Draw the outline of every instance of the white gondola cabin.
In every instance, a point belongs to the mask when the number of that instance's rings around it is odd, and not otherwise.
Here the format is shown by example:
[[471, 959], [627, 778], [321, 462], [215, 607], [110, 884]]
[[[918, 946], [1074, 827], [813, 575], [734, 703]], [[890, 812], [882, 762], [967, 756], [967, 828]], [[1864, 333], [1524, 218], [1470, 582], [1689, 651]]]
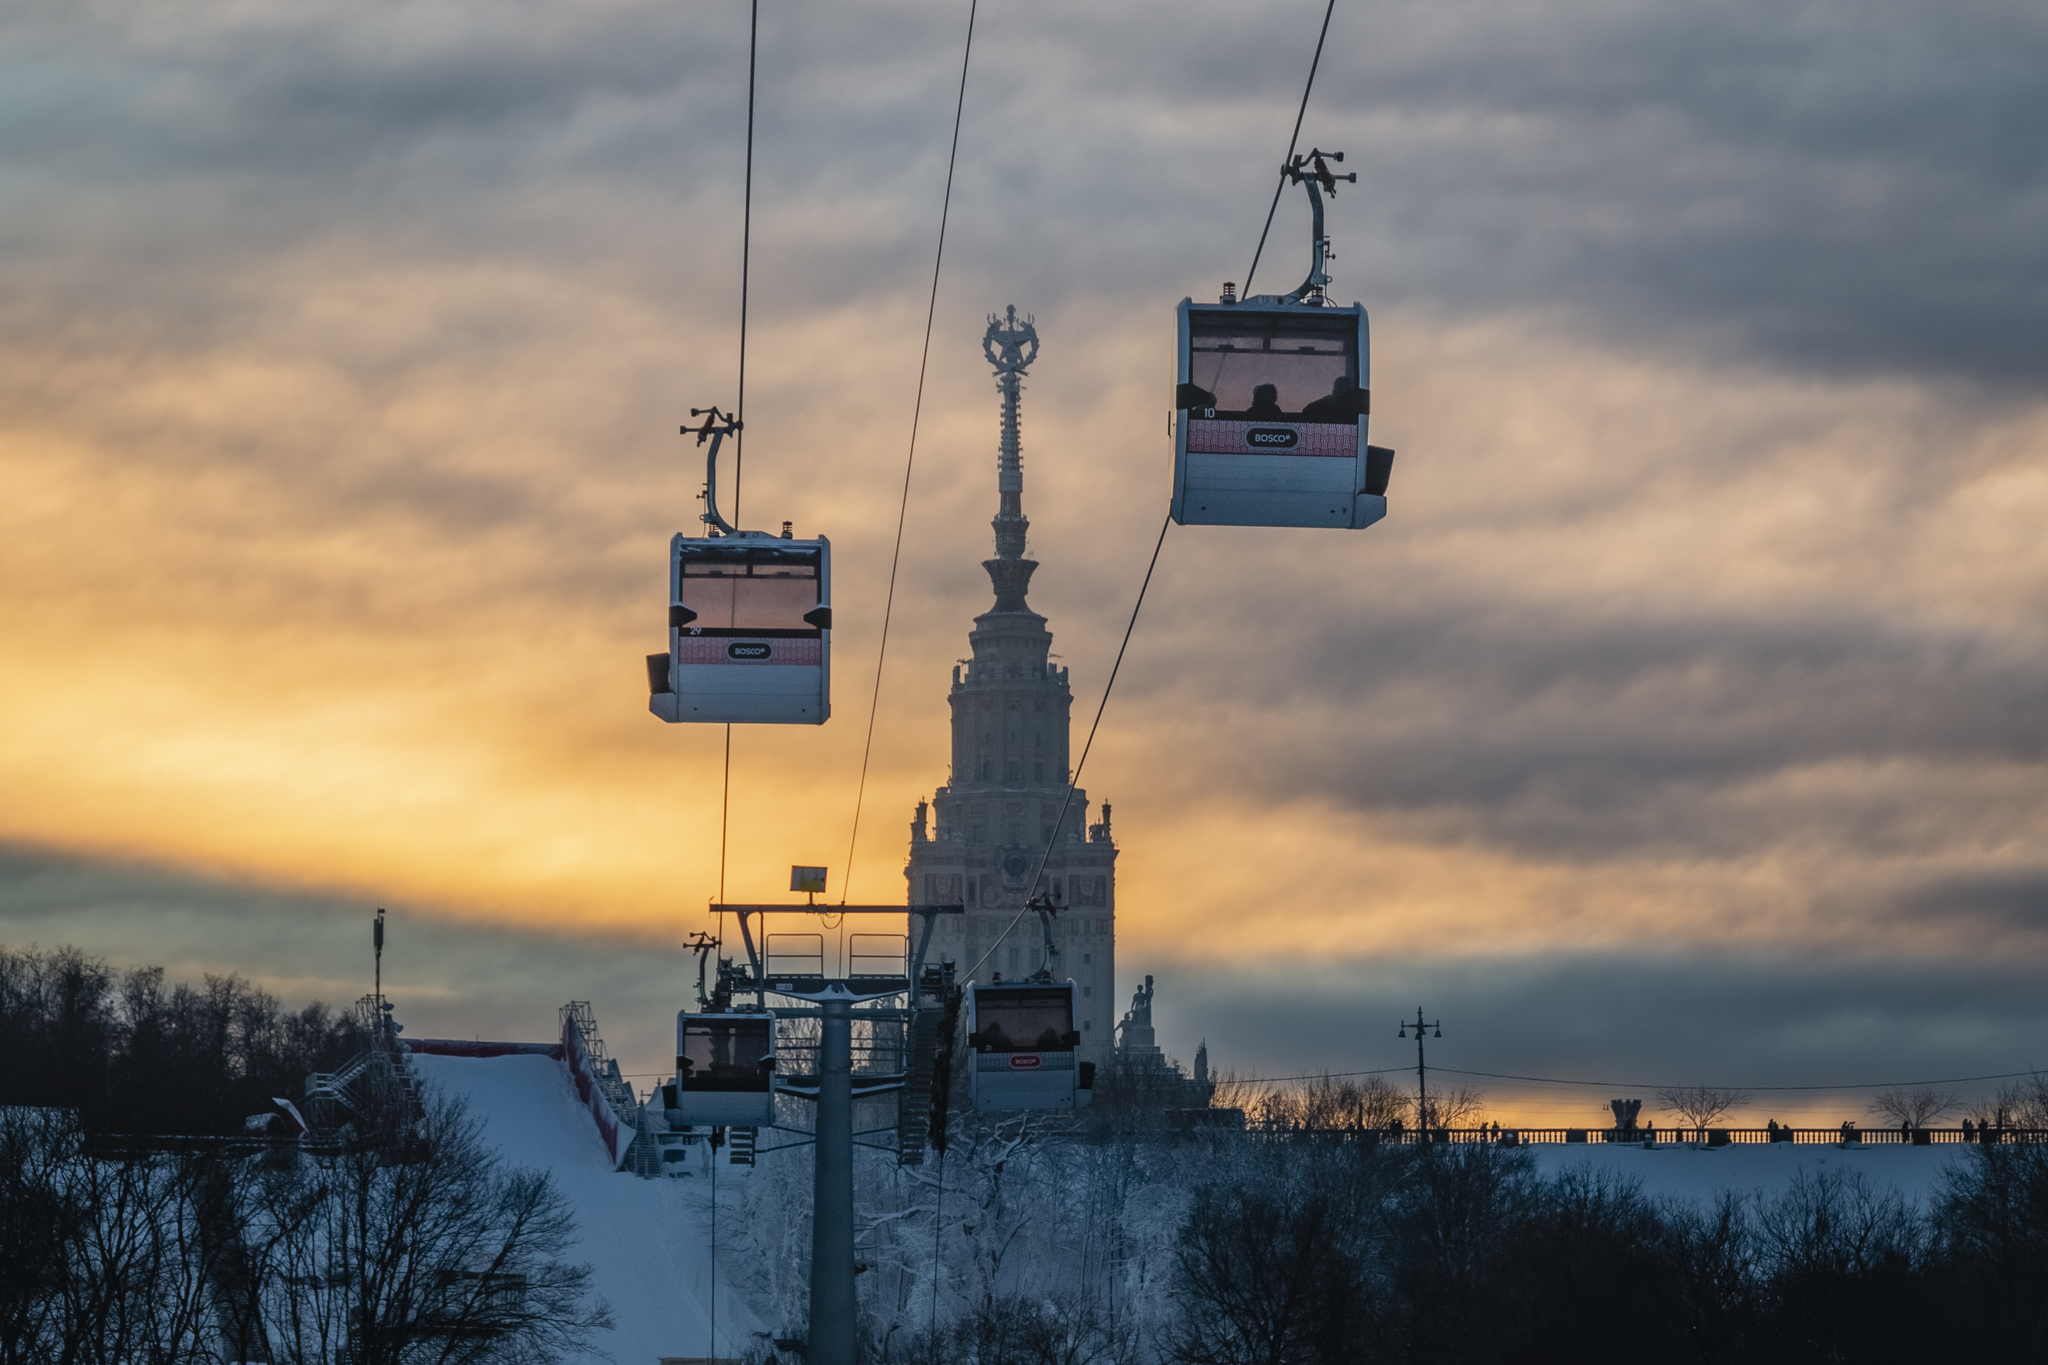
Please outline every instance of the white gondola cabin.
[[1313, 149], [1290, 160], [1282, 176], [1306, 189], [1312, 209], [1311, 265], [1303, 284], [1287, 294], [1237, 297], [1228, 283], [1216, 305], [1183, 299], [1178, 307], [1178, 368], [1175, 398], [1172, 520], [1182, 524], [1363, 528], [1384, 518], [1393, 450], [1367, 445], [1370, 398], [1368, 320], [1362, 304], [1330, 305], [1323, 200], [1356, 174], [1337, 175], [1329, 166], [1344, 154]]
[[973, 1105], [979, 1111], [1072, 1109], [1086, 1105], [1091, 1097], [1092, 1066], [1078, 1061], [1079, 1034], [1074, 1030], [1074, 983], [1041, 981], [968, 985], [969, 1041], [972, 1051], [971, 1089]]
[[1363, 306], [1321, 306], [1268, 297], [1203, 305], [1184, 299], [1178, 307], [1179, 366], [1174, 427], [1173, 520], [1182, 524], [1362, 528], [1384, 518], [1392, 452], [1367, 444], [1370, 402], [1368, 322]]
[[670, 549], [670, 651], [648, 657], [651, 712], [669, 722], [819, 724], [830, 716], [830, 544], [825, 538], [799, 540], [744, 533], [707, 539], [675, 535]]
[[775, 1017], [772, 1013], [718, 1014], [684, 1012], [678, 1015], [674, 1105], [665, 1104], [673, 1122], [691, 1125], [755, 1127], [772, 1125], [774, 1119]]
[[714, 408], [690, 410], [705, 419], [701, 427], [681, 429], [701, 446], [708, 440], [703, 519], [711, 533], [696, 538], [678, 533], [670, 542], [669, 651], [647, 656], [651, 712], [668, 722], [822, 724], [830, 714], [831, 563], [828, 539], [795, 540], [786, 521], [780, 537], [736, 528], [719, 514], [717, 499], [717, 458], [724, 437], [738, 434], [742, 424]]

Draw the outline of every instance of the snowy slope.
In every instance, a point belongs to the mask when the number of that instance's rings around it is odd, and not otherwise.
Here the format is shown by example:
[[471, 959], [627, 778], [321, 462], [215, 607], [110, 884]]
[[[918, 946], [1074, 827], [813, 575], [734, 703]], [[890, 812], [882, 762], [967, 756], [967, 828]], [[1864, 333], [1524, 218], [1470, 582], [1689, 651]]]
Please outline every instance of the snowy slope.
[[1780, 1195], [1789, 1187], [1795, 1171], [1854, 1171], [1909, 1198], [1924, 1201], [1938, 1190], [1940, 1172], [1953, 1163], [1968, 1159], [1970, 1149], [1959, 1145], [1920, 1147], [1892, 1144], [1845, 1148], [1826, 1144], [1802, 1145], [1783, 1143], [1734, 1145], [1711, 1149], [1674, 1144], [1647, 1150], [1636, 1145], [1531, 1145], [1537, 1171], [1547, 1177], [1578, 1166], [1640, 1180], [1644, 1194], [1708, 1201], [1724, 1190]]
[[717, 1344], [712, 1350], [711, 1295], [714, 1275], [709, 1243], [710, 1181], [695, 1178], [646, 1180], [614, 1171], [591, 1118], [577, 1098], [562, 1064], [546, 1055], [521, 1055], [485, 1059], [418, 1055], [413, 1062], [428, 1085], [466, 1100], [471, 1114], [483, 1122], [483, 1136], [510, 1164], [547, 1170], [575, 1210], [582, 1236], [572, 1258], [592, 1265], [595, 1290], [609, 1302], [618, 1326], [597, 1344], [618, 1365], [653, 1365], [662, 1356], [739, 1357], [765, 1328], [751, 1306], [717, 1274]]

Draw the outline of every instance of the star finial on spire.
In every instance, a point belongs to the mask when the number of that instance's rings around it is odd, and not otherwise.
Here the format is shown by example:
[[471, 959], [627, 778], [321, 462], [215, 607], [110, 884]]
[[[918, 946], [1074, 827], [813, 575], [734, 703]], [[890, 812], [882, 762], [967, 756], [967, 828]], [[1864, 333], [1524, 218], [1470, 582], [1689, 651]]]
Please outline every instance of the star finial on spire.
[[1015, 305], [1009, 305], [1001, 318], [991, 313], [983, 341], [984, 354], [995, 371], [1002, 402], [1002, 422], [999, 455], [999, 510], [994, 523], [997, 557], [988, 564], [996, 590], [998, 611], [1026, 611], [1025, 594], [1033, 564], [1024, 557], [1029, 523], [1021, 508], [1022, 477], [1019, 405], [1023, 375], [1037, 357], [1040, 345], [1031, 314], [1020, 322]]

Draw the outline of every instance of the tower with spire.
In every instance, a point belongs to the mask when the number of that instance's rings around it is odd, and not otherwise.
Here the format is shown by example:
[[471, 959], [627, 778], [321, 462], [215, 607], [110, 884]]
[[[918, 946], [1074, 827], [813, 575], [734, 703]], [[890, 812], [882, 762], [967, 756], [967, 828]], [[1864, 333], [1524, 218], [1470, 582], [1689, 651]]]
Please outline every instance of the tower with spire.
[[1036, 892], [1048, 894], [1061, 908], [1055, 920], [1056, 972], [1077, 984], [1076, 1010], [1082, 1059], [1106, 1064], [1114, 1047], [1114, 848], [1108, 804], [1091, 824], [1086, 793], [1077, 789], [1061, 820], [1070, 774], [1070, 692], [1067, 669], [1050, 663], [1051, 632], [1026, 602], [1036, 563], [1027, 557], [1019, 409], [1023, 375], [1039, 354], [1035, 325], [1012, 306], [1000, 318], [991, 314], [983, 345], [1002, 397], [994, 558], [984, 561], [996, 598], [969, 634], [971, 657], [955, 667], [950, 691], [952, 754], [950, 779], [916, 809], [906, 874], [911, 903], [965, 903], [965, 917], [941, 917], [933, 932], [933, 953], [982, 981], [1027, 975], [1043, 965], [1043, 933], [1024, 902]]

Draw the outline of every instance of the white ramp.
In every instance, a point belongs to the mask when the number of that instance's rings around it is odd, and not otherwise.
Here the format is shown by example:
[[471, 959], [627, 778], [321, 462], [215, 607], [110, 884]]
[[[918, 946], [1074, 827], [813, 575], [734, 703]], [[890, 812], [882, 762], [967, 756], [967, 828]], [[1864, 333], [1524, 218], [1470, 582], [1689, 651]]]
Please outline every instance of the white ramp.
[[[581, 1238], [570, 1257], [593, 1267], [593, 1288], [610, 1304], [617, 1326], [596, 1345], [617, 1365], [654, 1365], [662, 1357], [737, 1358], [761, 1342], [765, 1324], [714, 1268], [710, 1248], [710, 1179], [644, 1179], [614, 1171], [590, 1115], [579, 1101], [562, 1064], [549, 1056], [530, 1054], [487, 1058], [416, 1055], [412, 1062], [429, 1087], [465, 1100], [484, 1137], [510, 1164], [548, 1171], [575, 1211]], [[712, 1296], [716, 1285], [716, 1344], [712, 1339]], [[720, 1242], [732, 1234], [721, 1226]]]

